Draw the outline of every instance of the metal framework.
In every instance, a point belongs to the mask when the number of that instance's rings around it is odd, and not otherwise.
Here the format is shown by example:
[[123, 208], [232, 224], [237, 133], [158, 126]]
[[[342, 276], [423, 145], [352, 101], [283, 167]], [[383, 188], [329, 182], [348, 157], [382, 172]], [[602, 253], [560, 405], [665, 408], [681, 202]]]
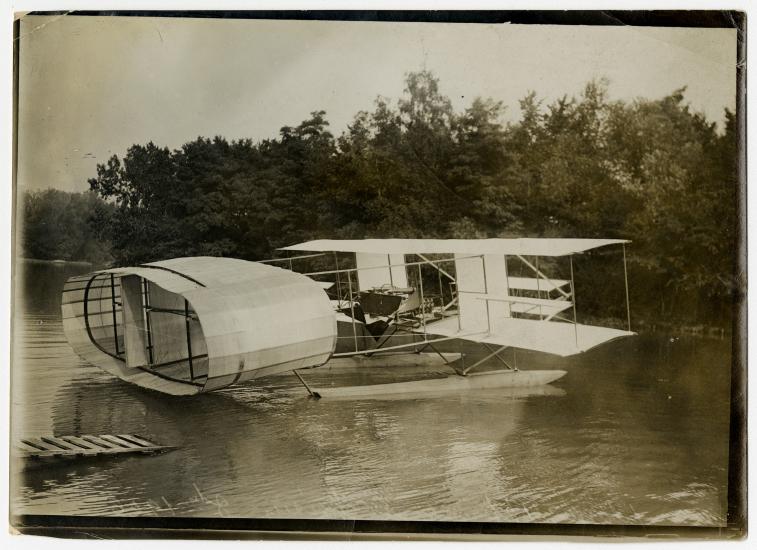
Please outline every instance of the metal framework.
[[622, 246], [623, 256], [624, 274], [625, 290], [625, 294], [627, 310], [627, 326], [629, 333], [631, 330], [630, 304], [629, 294], [628, 277], [627, 269], [626, 250], [625, 243], [624, 242]]
[[575, 337], [576, 346], [578, 346], [577, 320], [576, 310], [575, 289], [574, 276], [573, 263], [573, 259], [570, 255], [570, 281], [572, 298], [573, 318]]
[[[184, 310], [152, 307], [150, 301], [149, 282], [143, 278], [142, 283], [143, 290], [142, 295], [143, 299], [142, 306], [145, 318], [145, 329], [147, 341], [146, 349], [148, 353], [149, 364], [137, 366], [137, 368], [151, 372], [157, 368], [175, 365], [184, 362], [188, 362], [191, 383], [197, 378], [194, 374], [194, 360], [206, 358], [208, 354], [193, 355], [190, 322], [196, 316], [189, 310], [189, 302], [185, 299]], [[116, 299], [115, 292], [116, 288], [115, 275], [110, 273], [108, 284], [94, 286], [92, 283], [103, 274], [96, 274], [90, 278], [84, 289], [83, 307], [84, 311], [83, 316], [86, 330], [90, 340], [100, 351], [121, 362], [125, 362], [123, 355], [125, 351], [120, 349], [118, 338], [118, 326], [117, 307], [121, 305]], [[186, 321], [186, 341], [188, 357], [157, 363], [155, 361], [152, 337], [152, 322], [150, 315], [154, 313], [177, 314], [183, 316]], [[94, 336], [90, 322], [89, 301], [110, 300], [113, 328], [114, 354], [104, 348]], [[92, 288], [109, 288], [111, 292], [110, 297], [90, 298], [89, 293]], [[183, 380], [160, 375], [175, 382]], [[73, 301], [68, 303], [77, 303], [80, 301]]]
[[[523, 256], [519, 255], [514, 255], [519, 259], [527, 266], [534, 271], [538, 278], [542, 279], [549, 283], [553, 288], [562, 294], [566, 298], [571, 297], [560, 288], [552, 283], [551, 279], [543, 273], [536, 267], [526, 260]], [[572, 254], [570, 257], [572, 258]]]
[[479, 366], [485, 362], [493, 357], [497, 357], [501, 361], [509, 368], [507, 369], [513, 370], [503, 359], [499, 357], [499, 353], [503, 351], [510, 346], [501, 346], [493, 350], [489, 346], [484, 344], [486, 348], [491, 352], [483, 358], [477, 361], [472, 365], [463, 369], [462, 374], [463, 376], [467, 375], [470, 371]]
[[114, 275], [110, 274], [111, 301], [113, 326], [114, 340], [115, 351], [116, 355], [120, 355], [118, 341], [117, 320], [116, 309], [115, 294], [115, 290]]
[[328, 254], [325, 253], [316, 253], [304, 255], [294, 256], [283, 258], [274, 258], [263, 260], [259, 260], [258, 263], [265, 263], [263, 264], [282, 262], [289, 263], [291, 268], [291, 262], [294, 260], [304, 259], [324, 256]]
[[[84, 288], [83, 303], [83, 314], [86, 332], [93, 345], [101, 352], [117, 360], [125, 363], [125, 358], [121, 357], [118, 353], [112, 353], [103, 347], [94, 337], [89, 318], [89, 293], [91, 288], [92, 282], [102, 274], [94, 274], [89, 280]], [[116, 345], [115, 350], [118, 351], [116, 332], [116, 326], [115, 301], [111, 299], [113, 309], [114, 331], [114, 337]], [[96, 288], [105, 288], [104, 284]], [[105, 298], [100, 298], [97, 300], [102, 300]]]
[[[372, 355], [421, 346], [419, 352], [429, 347], [447, 362], [443, 355], [431, 343], [448, 340], [490, 334], [492, 330], [489, 301], [501, 301], [534, 305], [533, 310], [538, 310], [538, 317], [546, 322], [555, 319], [573, 324], [575, 341], [578, 346], [578, 328], [575, 295], [575, 280], [572, 254], [569, 254], [570, 282], [568, 291], [564, 290], [542, 271], [539, 256], [534, 257], [533, 263], [520, 254], [508, 255], [516, 258], [536, 275], [536, 299], [520, 298], [508, 292], [508, 296], [496, 297], [488, 296], [489, 283], [487, 279], [484, 253], [456, 258], [452, 257], [434, 260], [421, 253], [413, 253], [421, 261], [406, 261], [401, 264], [393, 264], [388, 253], [386, 265], [371, 266], [371, 269], [388, 268], [391, 286], [393, 282], [392, 268], [418, 266], [418, 291], [420, 295], [419, 319], [422, 330], [422, 340], [409, 343], [383, 347], [397, 332], [407, 332], [397, 322], [400, 316], [396, 316], [393, 330], [382, 337], [374, 348], [360, 350], [360, 339], [374, 339], [369, 335], [358, 335], [355, 317], [355, 292], [352, 281], [352, 272], [357, 273], [361, 268], [340, 268], [337, 251], [332, 251], [336, 269], [303, 273], [308, 276], [336, 275], [337, 300], [341, 306], [344, 297], [341, 290], [343, 273], [347, 275], [347, 302], [349, 306], [352, 329], [352, 336], [337, 336], [338, 340], [349, 338], [354, 341], [354, 351], [335, 353], [333, 357], [345, 357], [359, 355]], [[430, 339], [427, 329], [426, 306], [423, 282], [422, 265], [429, 265], [437, 271], [440, 300], [440, 309], [442, 313], [459, 304], [458, 293], [482, 294], [486, 304], [487, 330], [447, 337]], [[484, 292], [451, 290], [449, 301], [445, 303], [443, 277], [449, 280], [452, 285], [456, 285], [457, 279], [443, 268], [443, 264], [471, 258], [481, 258], [482, 264]], [[493, 348], [486, 343], [482, 343], [490, 353], [483, 359], [464, 369], [461, 373], [466, 374], [490, 358], [495, 358], [509, 369], [518, 371], [516, 364], [511, 365], [499, 355], [510, 345]], [[572, 320], [562, 316], [559, 309], [545, 314], [544, 302], [564, 302], [573, 312]], [[622, 242], [628, 331], [630, 331], [630, 305], [625, 244]], [[263, 262], [289, 262], [291, 269], [291, 261], [328, 255], [324, 252], [267, 260]], [[549, 294], [555, 290], [561, 295], [556, 299], [550, 299]], [[460, 324], [460, 317], [458, 312], [458, 330], [462, 331]], [[527, 310], [520, 313], [531, 313]], [[414, 336], [418, 333], [409, 332]]]
[[147, 334], [147, 346], [149, 363], [153, 365], [154, 361], [152, 339], [152, 332], [150, 314], [151, 313], [149, 297], [149, 283], [147, 279], [143, 279], [144, 307], [145, 323]]

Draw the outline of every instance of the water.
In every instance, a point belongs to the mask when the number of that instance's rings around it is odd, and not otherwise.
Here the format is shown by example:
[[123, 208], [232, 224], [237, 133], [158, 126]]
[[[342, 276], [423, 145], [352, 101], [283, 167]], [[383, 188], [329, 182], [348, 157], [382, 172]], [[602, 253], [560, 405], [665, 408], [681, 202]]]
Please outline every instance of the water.
[[[12, 411], [12, 439], [49, 434], [133, 433], [180, 448], [162, 455], [110, 457], [36, 467], [14, 462], [11, 488], [13, 513], [30, 514], [209, 516], [244, 517], [690, 525], [719, 526], [725, 525], [728, 449], [730, 341], [653, 336], [626, 339], [567, 360], [519, 352], [517, 359], [520, 368], [564, 368], [569, 374], [554, 384], [555, 390], [516, 397], [499, 391], [461, 393], [439, 397], [396, 400], [311, 401], [293, 376], [272, 378], [253, 385], [192, 398], [173, 398], [134, 387], [82, 362], [65, 343], [59, 314], [59, 292], [65, 277], [88, 270], [87, 266], [28, 264], [17, 292], [27, 307], [16, 311]], [[308, 380], [328, 384], [330, 375], [309, 373]], [[354, 375], [341, 375], [340, 383], [355, 382]]]

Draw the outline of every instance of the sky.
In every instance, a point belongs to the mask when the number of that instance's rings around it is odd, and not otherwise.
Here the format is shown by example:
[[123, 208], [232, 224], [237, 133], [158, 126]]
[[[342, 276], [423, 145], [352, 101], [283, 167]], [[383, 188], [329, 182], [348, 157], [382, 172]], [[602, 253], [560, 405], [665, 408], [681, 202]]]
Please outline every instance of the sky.
[[462, 111], [477, 95], [504, 101], [506, 122], [519, 119], [518, 101], [532, 90], [547, 101], [578, 94], [592, 78], [608, 78], [610, 99], [660, 98], [685, 85], [689, 106], [722, 125], [725, 108], [736, 109], [736, 30], [677, 28], [358, 22], [327, 22], [63, 16], [28, 16], [21, 20], [19, 57], [18, 184], [21, 189], [57, 188], [73, 191], [87, 190], [87, 179], [96, 176], [96, 166], [115, 154], [122, 158], [130, 144], [150, 142], [175, 149], [198, 136], [261, 139], [277, 137], [280, 127], [297, 125], [314, 110], [325, 110], [333, 133], [339, 135], [359, 110], [371, 110], [378, 95], [395, 100], [403, 94], [405, 73], [427, 68], [440, 79], [440, 89]]

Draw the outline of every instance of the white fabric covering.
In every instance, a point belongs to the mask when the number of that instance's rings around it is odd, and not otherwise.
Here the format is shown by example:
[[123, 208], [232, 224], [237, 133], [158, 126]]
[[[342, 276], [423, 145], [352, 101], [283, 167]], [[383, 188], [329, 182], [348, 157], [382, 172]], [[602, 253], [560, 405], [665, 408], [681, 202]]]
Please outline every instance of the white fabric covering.
[[[118, 281], [140, 277], [149, 280], [151, 306], [179, 310], [183, 309], [185, 298], [197, 318], [189, 321], [193, 355], [207, 354], [201, 378], [193, 380], [172, 379], [162, 370], [153, 372], [148, 368], [138, 368], [145, 354], [140, 353], [136, 361], [120, 360], [100, 348], [87, 334], [83, 304], [86, 280], [80, 277], [70, 279], [64, 288], [62, 306], [64, 331], [71, 346], [84, 359], [125, 380], [156, 390], [174, 394], [191, 394], [225, 387], [233, 383], [297, 368], [320, 365], [328, 360], [335, 347], [337, 330], [335, 312], [320, 284], [303, 275], [269, 265], [228, 258], [195, 257], [168, 260], [136, 267], [119, 268], [92, 273], [90, 277], [113, 273]], [[181, 315], [156, 313], [151, 316], [155, 362], [187, 358], [186, 319]], [[134, 324], [138, 314], [130, 301], [126, 321]], [[127, 334], [145, 328], [139, 319]], [[136, 281], [128, 287], [136, 294], [140, 288]]]
[[579, 253], [599, 247], [630, 242], [626, 240], [613, 239], [527, 238], [505, 239], [493, 238], [491, 239], [374, 239], [352, 240], [315, 240], [281, 248], [281, 250], [288, 250], [312, 252], [320, 252], [329, 251], [380, 254], [450, 254], [473, 255], [492, 254], [538, 256], [561, 256]]
[[404, 254], [388, 254], [356, 253], [356, 261], [359, 289], [363, 291], [387, 285], [391, 285], [398, 288], [406, 288], [408, 285], [407, 273], [404, 265], [405, 261]]
[[[621, 330], [580, 324], [575, 326], [571, 323], [510, 318], [502, 320], [497, 332], [487, 333], [486, 328], [478, 334], [458, 330], [457, 318], [446, 318], [426, 326], [426, 333], [446, 337], [454, 337], [459, 334], [461, 339], [501, 346], [505, 346], [553, 354], [564, 357], [584, 352], [598, 345], [621, 337], [634, 335], [635, 333]], [[414, 331], [421, 334], [421, 328]]]

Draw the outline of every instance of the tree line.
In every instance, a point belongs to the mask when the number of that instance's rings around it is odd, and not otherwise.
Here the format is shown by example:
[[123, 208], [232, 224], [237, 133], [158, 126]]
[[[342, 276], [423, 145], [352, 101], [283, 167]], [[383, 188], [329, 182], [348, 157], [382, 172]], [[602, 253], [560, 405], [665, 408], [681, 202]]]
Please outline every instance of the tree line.
[[[531, 92], [519, 102], [519, 121], [503, 123], [504, 103], [476, 97], [463, 111], [455, 110], [432, 73], [424, 71], [407, 74], [404, 96], [395, 101], [379, 97], [371, 111], [358, 112], [346, 130], [337, 136], [330, 132], [325, 112], [319, 110], [295, 127], [283, 126], [278, 137], [259, 141], [199, 137], [174, 150], [151, 143], [132, 145], [123, 157], [112, 156], [89, 181], [91, 202], [99, 198], [105, 206], [93, 208], [88, 224], [93, 234], [111, 244], [114, 263], [129, 264], [185, 255], [230, 256], [254, 260], [273, 256], [277, 247], [315, 238], [366, 238], [370, 237], [459, 238], [534, 236], [632, 239], [628, 254], [632, 302], [643, 317], [727, 323], [739, 287], [735, 278], [738, 191], [736, 119], [726, 110], [723, 130], [687, 105], [684, 88], [660, 99], [610, 100], [604, 80], [589, 82], [578, 96], [545, 102]], [[577, 263], [577, 295], [589, 309], [622, 292], [622, 276], [610, 270], [610, 252], [597, 252], [592, 265]]]
[[51, 188], [43, 190], [27, 191], [21, 195], [19, 232], [17, 242], [19, 246], [16, 254], [22, 257], [43, 260], [85, 261], [101, 265], [112, 262], [111, 246], [105, 235], [93, 230], [96, 225], [94, 221], [102, 219], [111, 214], [115, 207], [93, 192], [73, 193]]

